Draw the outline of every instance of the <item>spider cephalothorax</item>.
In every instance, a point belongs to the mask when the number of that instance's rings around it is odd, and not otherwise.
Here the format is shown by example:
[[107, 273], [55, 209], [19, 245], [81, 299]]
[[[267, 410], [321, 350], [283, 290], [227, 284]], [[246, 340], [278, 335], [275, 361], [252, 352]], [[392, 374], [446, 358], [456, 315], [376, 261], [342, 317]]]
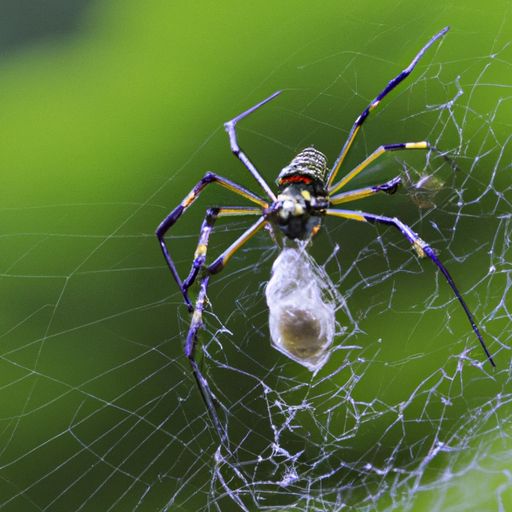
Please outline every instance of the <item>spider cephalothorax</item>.
[[276, 201], [272, 203], [268, 211], [268, 217], [271, 222], [278, 226], [282, 233], [289, 239], [307, 240], [319, 230], [323, 211], [317, 206], [321, 203], [327, 206], [327, 192], [325, 188], [325, 182], [328, 170], [326, 157], [319, 151], [309, 146], [301, 151], [280, 173], [276, 181], [279, 191]]
[[[225, 432], [216, 411], [216, 403], [208, 384], [195, 359], [195, 352], [198, 331], [203, 325], [202, 315], [207, 299], [207, 290], [210, 277], [223, 269], [233, 254], [264, 227], [272, 227], [271, 232], [280, 231], [288, 238], [308, 241], [319, 229], [322, 217], [326, 216], [391, 226], [397, 229], [412, 246], [419, 257], [428, 257], [439, 268], [462, 307], [490, 363], [495, 366], [472, 315], [451, 277], [434, 250], [400, 219], [356, 210], [340, 209], [339, 205], [382, 193], [392, 194], [400, 182], [400, 175], [382, 184], [340, 192], [358, 174], [387, 152], [431, 149], [427, 141], [382, 145], [340, 179], [336, 180], [345, 158], [363, 123], [386, 96], [409, 75], [428, 48], [448, 31], [448, 26], [433, 37], [416, 55], [409, 65], [395, 77], [388, 84], [361, 113], [356, 119], [332, 168], [327, 168], [327, 159], [319, 150], [309, 147], [300, 152], [279, 174], [277, 179], [278, 191], [277, 196], [238, 144], [236, 123], [276, 97], [280, 92], [275, 93], [225, 124], [232, 151], [252, 175], [265, 193], [265, 198], [230, 180], [208, 171], [182, 201], [161, 223], [156, 232], [164, 257], [189, 309], [193, 314], [184, 349], [195, 379], [211, 418], [221, 438], [225, 440]], [[277, 308], [274, 300], [269, 300], [269, 293], [281, 303], [288, 297], [290, 271], [286, 271], [284, 280], [276, 273], [267, 289], [267, 300], [272, 321], [271, 334], [275, 347], [312, 371], [318, 371], [328, 359], [328, 349], [334, 336], [335, 314], [327, 314], [327, 320], [318, 317], [318, 300], [314, 300], [311, 307], [306, 300], [285, 308]], [[182, 281], [170, 256], [164, 236], [207, 186], [216, 183], [253, 203], [253, 206], [220, 206], [208, 209], [204, 218], [190, 271], [186, 279]], [[257, 220], [219, 256], [211, 263], [205, 264], [209, 238], [218, 217], [257, 216]], [[188, 296], [188, 289], [196, 279], [201, 280], [194, 307]], [[321, 285], [306, 295], [311, 299], [321, 295]], [[300, 262], [292, 260], [290, 269], [297, 270]]]

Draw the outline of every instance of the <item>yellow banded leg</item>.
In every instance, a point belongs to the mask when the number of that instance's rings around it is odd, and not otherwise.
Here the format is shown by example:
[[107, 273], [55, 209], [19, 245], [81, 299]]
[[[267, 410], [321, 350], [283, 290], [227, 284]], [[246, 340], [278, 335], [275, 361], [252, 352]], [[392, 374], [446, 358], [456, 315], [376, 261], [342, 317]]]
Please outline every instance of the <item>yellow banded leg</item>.
[[215, 223], [219, 217], [248, 216], [261, 215], [263, 211], [258, 207], [245, 207], [234, 206], [230, 207], [225, 207], [209, 208], [206, 213], [205, 217], [202, 224], [199, 238], [194, 257], [188, 277], [183, 281], [182, 290], [185, 294], [198, 276], [199, 271], [205, 262], [207, 253], [209, 238]]
[[329, 194], [332, 194], [342, 188], [378, 158], [387, 152], [405, 150], [416, 150], [420, 149], [422, 150], [429, 149], [431, 145], [426, 141], [422, 141], [420, 142], [414, 142], [383, 145], [378, 148], [362, 162], [353, 169], [343, 178], [337, 183], [329, 188]]
[[[248, 229], [220, 256], [215, 260], [213, 264], [206, 268], [206, 272], [200, 277], [199, 291], [197, 296], [185, 345], [185, 353], [188, 359], [202, 398], [207, 408], [210, 417], [222, 443], [229, 451], [229, 442], [227, 438], [225, 428], [217, 413], [218, 403], [196, 361], [196, 350], [199, 330], [204, 327], [203, 318], [203, 313], [207, 300], [207, 290], [211, 275], [222, 270], [229, 259], [238, 249], [255, 235], [268, 222], [262, 217]], [[213, 208], [208, 211], [203, 224], [208, 230], [202, 230], [196, 252], [198, 258], [206, 255], [208, 238], [216, 218], [220, 216], [249, 215], [262, 215], [259, 208], [228, 207], [226, 208]]]
[[197, 198], [207, 185], [211, 183], [216, 183], [221, 186], [263, 207], [269, 206], [267, 202], [255, 194], [234, 182], [208, 171], [203, 178], [196, 184], [189, 194], [185, 197], [180, 206], [184, 209], [188, 208]]
[[156, 233], [163, 255], [172, 275], [183, 294], [184, 300], [190, 311], [192, 311], [193, 307], [183, 286], [183, 284], [168, 250], [167, 244], [164, 238], [166, 234], [186, 210], [199, 196], [206, 186], [212, 183], [216, 183], [222, 187], [257, 204], [262, 208], [266, 208], [269, 205], [263, 199], [241, 186], [227, 179], [217, 175], [211, 172], [207, 172], [203, 177], [193, 188], [176, 208], [167, 215], [157, 228]]
[[457, 287], [452, 277], [446, 268], [439, 259], [434, 249], [407, 225], [396, 217], [389, 217], [358, 211], [335, 209], [327, 209], [325, 212], [326, 215], [355, 220], [363, 222], [378, 223], [394, 227], [409, 241], [420, 258], [429, 257], [439, 269], [448, 283], [457, 299], [462, 307], [471, 326], [488, 360], [495, 367], [494, 361], [484, 341], [479, 329], [473, 316]]
[[187, 337], [185, 342], [184, 351], [189, 362], [202, 399], [206, 407], [211, 420], [218, 434], [220, 440], [229, 451], [229, 443], [227, 438], [225, 429], [217, 413], [218, 402], [211, 390], [207, 380], [201, 371], [196, 359], [196, 349], [199, 330], [204, 327], [203, 318], [203, 313], [207, 297], [208, 283], [210, 276], [206, 275], [201, 278], [198, 295], [195, 304]]
[[238, 250], [258, 232], [266, 225], [267, 221], [264, 217], [262, 217], [246, 231], [211, 264], [207, 268], [207, 272], [210, 274], [215, 274], [222, 270], [234, 253]]
[[376, 194], [380, 192], [384, 192], [388, 194], [392, 194], [395, 193], [401, 181], [400, 175], [383, 184], [379, 185], [371, 186], [346, 192], [330, 197], [329, 201], [331, 205], [337, 205], [365, 198]]
[[408, 66], [395, 77], [389, 81], [385, 88], [380, 92], [360, 114], [355, 121], [345, 142], [327, 178], [327, 187], [331, 188], [333, 183], [350, 148], [360, 128], [369, 115], [371, 111], [375, 109], [384, 97], [388, 94], [404, 80], [408, 77], [415, 67], [418, 62], [429, 48], [449, 30], [449, 27], [445, 27], [430, 39], [416, 55]]

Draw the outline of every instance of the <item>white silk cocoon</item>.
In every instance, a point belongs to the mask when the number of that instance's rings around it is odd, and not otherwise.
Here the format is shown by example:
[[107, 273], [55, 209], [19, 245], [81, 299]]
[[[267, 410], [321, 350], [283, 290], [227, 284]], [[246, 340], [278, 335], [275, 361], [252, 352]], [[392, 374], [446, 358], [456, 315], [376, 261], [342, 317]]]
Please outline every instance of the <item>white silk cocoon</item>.
[[295, 248], [284, 248], [273, 264], [271, 278], [266, 287], [265, 293], [269, 311], [269, 326], [272, 342], [275, 348], [291, 359], [315, 372], [322, 368], [329, 358], [329, 348], [332, 344], [335, 333], [336, 322], [334, 297], [331, 291], [334, 286], [325, 272], [314, 261], [302, 245]]

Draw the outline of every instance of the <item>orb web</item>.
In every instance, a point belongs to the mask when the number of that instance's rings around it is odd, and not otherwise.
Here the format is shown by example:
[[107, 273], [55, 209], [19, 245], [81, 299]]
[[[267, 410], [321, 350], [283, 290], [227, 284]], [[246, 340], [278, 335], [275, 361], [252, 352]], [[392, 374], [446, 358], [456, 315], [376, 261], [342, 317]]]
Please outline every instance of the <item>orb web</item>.
[[[115, 211], [111, 233], [86, 236], [79, 263], [56, 274], [18, 274], [5, 267], [2, 276], [36, 295], [38, 279], [55, 282], [55, 301], [35, 300], [23, 321], [6, 327], [2, 339], [21, 329], [27, 342], [21, 346], [5, 345], [2, 355], [5, 370], [1, 386], [5, 397], [22, 388], [22, 403], [6, 399], [3, 417], [0, 509], [71, 510], [215, 510], [415, 510], [420, 508], [463, 511], [462, 494], [503, 509], [510, 492], [510, 370], [511, 208], [510, 85], [493, 81], [497, 70], [510, 72], [511, 46], [497, 44], [474, 62], [444, 62], [430, 56], [397, 94], [381, 105], [358, 142], [354, 155], [369, 154], [390, 121], [403, 126], [404, 138], [411, 127], [447, 155], [454, 166], [435, 154], [394, 156], [372, 167], [360, 183], [384, 182], [393, 172], [402, 174], [406, 185], [395, 195], [367, 204], [370, 212], [398, 214], [439, 252], [475, 315], [498, 366], [495, 372], [488, 364], [454, 297], [432, 263], [420, 259], [394, 230], [328, 220], [310, 250], [319, 270], [333, 282], [337, 327], [328, 362], [315, 374], [271, 348], [265, 292], [278, 251], [264, 232], [234, 257], [229, 267], [212, 281], [199, 348], [202, 368], [218, 401], [219, 415], [226, 428], [229, 443], [221, 445], [200, 398], [181, 347], [190, 321], [177, 290], [165, 297], [145, 295], [129, 309], [117, 309], [115, 301], [94, 300], [85, 305], [70, 299], [77, 290], [107, 282], [110, 290], [122, 289], [126, 273], [134, 276], [134, 290], [147, 289], [147, 269], [134, 255], [152, 234], [126, 228], [149, 203], [109, 205], [109, 216]], [[368, 64], [368, 55], [355, 52], [339, 76], [327, 78], [307, 105], [267, 114], [304, 121], [311, 136], [329, 125], [333, 151], [341, 134], [339, 114], [326, 121], [315, 113], [318, 105], [334, 104], [357, 113], [367, 104], [366, 88], [354, 78], [355, 70]], [[51, 368], [50, 361], [59, 359], [59, 344], [73, 344], [89, 377]], [[216, 252], [247, 227], [241, 222], [220, 224], [210, 250]], [[179, 313], [179, 331], [149, 339], [147, 326]], [[287, 135], [248, 127], [242, 133], [290, 150]], [[85, 235], [54, 231], [20, 253], [20, 259], [56, 238], [75, 242]], [[83, 216], [93, 204], [56, 207], [55, 217]], [[336, 97], [340, 77], [352, 77], [353, 97]], [[126, 261], [110, 261], [105, 254], [118, 244], [128, 247]], [[67, 312], [80, 306], [85, 311], [82, 325], [67, 325]], [[28, 420], [46, 424], [39, 438], [29, 437], [24, 430]], [[198, 232], [190, 230], [172, 240], [194, 245]], [[431, 89], [442, 93], [443, 102], [429, 103]], [[413, 97], [425, 99], [420, 109], [407, 107]], [[102, 254], [100, 269], [86, 266]], [[490, 91], [499, 99], [490, 105], [484, 102]], [[52, 481], [59, 480], [59, 491], [46, 491]], [[28, 469], [36, 465], [45, 469], [33, 475]], [[303, 60], [302, 69], [307, 70], [316, 64]], [[221, 314], [216, 306], [231, 304]], [[165, 272], [163, 264], [150, 272]]]
[[[375, 167], [364, 183], [375, 183], [388, 166], [400, 170], [405, 185], [399, 194], [399, 205], [409, 202], [415, 210], [411, 226], [439, 251], [441, 259], [463, 277], [463, 292], [484, 330], [487, 343], [500, 362], [496, 372], [490, 367], [469, 326], [461, 323], [461, 312], [442, 277], [429, 263], [419, 259], [392, 229], [372, 229], [373, 241], [362, 235], [363, 244], [354, 243], [354, 229], [344, 238], [348, 223], [328, 223], [312, 250], [321, 268], [333, 279], [338, 295], [337, 310], [349, 309], [353, 322], [350, 329], [336, 337], [328, 364], [314, 375], [281, 355], [261, 353], [271, 351], [263, 292], [270, 275], [270, 262], [281, 255], [262, 235], [253, 249], [261, 256], [238, 255], [238, 270], [212, 286], [212, 314], [207, 323], [207, 332], [202, 338], [205, 367], [230, 436], [228, 447], [213, 440], [216, 450], [204, 507], [224, 508], [229, 503], [242, 510], [339, 510], [348, 507], [358, 510], [412, 510], [421, 503], [442, 510], [464, 509], [459, 487], [485, 475], [495, 495], [472, 496], [472, 500], [489, 500], [498, 504], [509, 491], [505, 460], [510, 449], [502, 425], [508, 422], [505, 403], [510, 396], [508, 351], [510, 319], [506, 306], [508, 294], [509, 214], [510, 188], [503, 176], [510, 153], [509, 136], [493, 129], [497, 118], [503, 119], [507, 97], [503, 97], [487, 112], [480, 112], [472, 105], [487, 87], [499, 87], [487, 82], [486, 74], [497, 61], [509, 68], [506, 45], [480, 60], [473, 83], [464, 74], [447, 81], [442, 63], [435, 63], [413, 80], [405, 95], [409, 96], [431, 87], [439, 87], [447, 94], [445, 103], [425, 104], [422, 110], [406, 113], [401, 122], [429, 126], [427, 139], [449, 159], [432, 153], [413, 163], [404, 155]], [[215, 316], [215, 289], [239, 288], [245, 271], [255, 273], [262, 286], [242, 290], [228, 319]], [[393, 100], [383, 115], [371, 120], [377, 125], [392, 116]], [[502, 442], [508, 449], [496, 459], [491, 446]], [[471, 278], [458, 265], [476, 269]], [[393, 212], [394, 202], [384, 208]]]

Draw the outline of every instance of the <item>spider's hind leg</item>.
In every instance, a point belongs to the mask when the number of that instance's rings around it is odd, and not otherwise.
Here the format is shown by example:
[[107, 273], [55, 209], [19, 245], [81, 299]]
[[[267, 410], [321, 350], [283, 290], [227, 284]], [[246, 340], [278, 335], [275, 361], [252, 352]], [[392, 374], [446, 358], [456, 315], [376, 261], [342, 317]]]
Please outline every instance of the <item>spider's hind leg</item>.
[[470, 324], [490, 364], [495, 367], [495, 363], [485, 343], [471, 311], [470, 310], [457, 287], [451, 275], [438, 257], [434, 249], [407, 225], [396, 217], [390, 217], [364, 212], [352, 210], [332, 209], [326, 209], [326, 215], [332, 216], [364, 222], [384, 224], [395, 228], [408, 240], [419, 257], [428, 257], [439, 269], [443, 275], [463, 309]]
[[199, 330], [204, 327], [203, 313], [207, 300], [207, 290], [211, 275], [221, 271], [234, 253], [239, 249], [261, 229], [267, 224], [266, 218], [262, 216], [227, 248], [212, 264], [205, 266], [204, 261], [209, 236], [216, 218], [222, 213], [226, 215], [261, 214], [261, 209], [252, 207], [231, 207], [227, 208], [214, 208], [209, 210], [206, 215], [196, 251], [195, 267], [193, 263], [190, 275], [185, 281], [189, 287], [202, 269], [198, 294], [193, 308], [191, 321], [185, 344], [184, 350], [191, 366], [194, 377], [211, 419], [223, 445], [228, 446], [226, 431], [221, 422], [217, 413], [217, 401], [200, 369], [195, 358]]
[[196, 300], [191, 321], [184, 348], [185, 353], [190, 365], [196, 382], [211, 419], [223, 444], [227, 439], [225, 430], [218, 416], [216, 408], [217, 401], [200, 369], [195, 357], [199, 330], [204, 327], [203, 318], [203, 313], [207, 297], [207, 291], [210, 275], [204, 275], [200, 282], [199, 292]]

